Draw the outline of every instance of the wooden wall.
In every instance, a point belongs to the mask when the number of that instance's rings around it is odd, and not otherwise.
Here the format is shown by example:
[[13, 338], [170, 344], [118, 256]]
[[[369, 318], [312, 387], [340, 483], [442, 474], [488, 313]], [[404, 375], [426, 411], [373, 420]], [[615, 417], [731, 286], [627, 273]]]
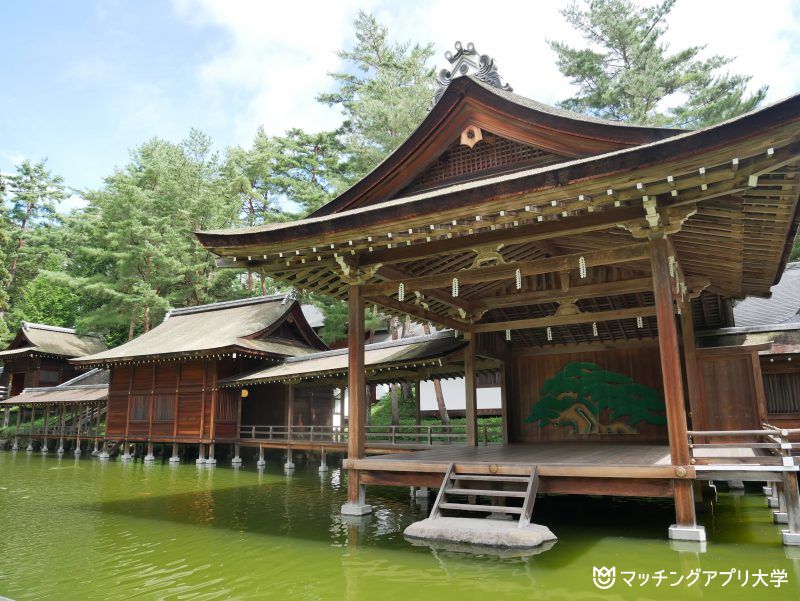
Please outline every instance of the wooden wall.
[[179, 362], [165, 362], [136, 365], [112, 366], [108, 407], [107, 437], [114, 439], [147, 440], [155, 441], [208, 442], [214, 440], [235, 438], [240, 390], [217, 389], [218, 379], [250, 369], [256, 364], [252, 359], [196, 359]]
[[[661, 392], [663, 387], [658, 346], [644, 346], [640, 348], [630, 348], [577, 353], [529, 355], [512, 351], [507, 367], [509, 373], [508, 410], [509, 442], [573, 441], [654, 442], [662, 443], [667, 441], [666, 426], [642, 422], [634, 424], [637, 434], [573, 433], [571, 428], [549, 424], [544, 426], [526, 421], [533, 407], [540, 399], [540, 392], [544, 383], [570, 364], [580, 362], [594, 363], [603, 369], [630, 377], [638, 384], [646, 386]], [[602, 416], [600, 421], [607, 422], [609, 416]]]
[[697, 356], [701, 395], [691, 406], [691, 428], [697, 430], [758, 429], [766, 418], [766, 410], [763, 383], [757, 350], [751, 350], [746, 347], [715, 347], [698, 349]]
[[0, 376], [0, 386], [8, 386], [10, 393], [19, 394], [23, 388], [34, 387], [44, 387], [55, 386], [75, 377], [79, 373], [73, 365], [69, 364], [67, 359], [63, 358], [25, 355], [4, 360], [4, 367], [3, 372]]

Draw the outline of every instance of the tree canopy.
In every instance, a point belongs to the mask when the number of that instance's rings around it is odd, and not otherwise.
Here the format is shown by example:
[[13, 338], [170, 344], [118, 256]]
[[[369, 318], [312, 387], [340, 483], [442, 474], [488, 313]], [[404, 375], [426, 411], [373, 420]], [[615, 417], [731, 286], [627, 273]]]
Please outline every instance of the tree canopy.
[[557, 56], [558, 69], [579, 88], [574, 96], [561, 102], [561, 107], [605, 118], [646, 125], [686, 127], [690, 128], [707, 126], [752, 110], [764, 100], [767, 90], [766, 86], [749, 93], [746, 86], [752, 77], [723, 72], [733, 59], [722, 55], [703, 56], [706, 46], [696, 45], [672, 52], [664, 38], [668, 28], [667, 18], [677, 0], [664, 0], [652, 6], [642, 6], [630, 0], [590, 0], [586, 2], [574, 2], [561, 11], [567, 22], [584, 37], [587, 47], [576, 48], [559, 41], [548, 42]]

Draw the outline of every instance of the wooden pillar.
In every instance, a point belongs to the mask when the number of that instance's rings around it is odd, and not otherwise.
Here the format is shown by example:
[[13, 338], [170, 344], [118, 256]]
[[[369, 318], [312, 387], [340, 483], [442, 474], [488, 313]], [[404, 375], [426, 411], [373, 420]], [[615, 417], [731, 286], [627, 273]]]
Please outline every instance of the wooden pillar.
[[[689, 466], [689, 453], [686, 415], [683, 392], [683, 384], [677, 333], [673, 307], [672, 287], [670, 279], [668, 245], [666, 237], [662, 236], [650, 239], [650, 253], [659, 342], [671, 460], [674, 466]], [[676, 512], [676, 524], [680, 527], [693, 527], [696, 523], [692, 480], [678, 477], [673, 480]]]
[[59, 407], [59, 443], [57, 451], [59, 453], [63, 453], [64, 449], [64, 437], [65, 415], [65, 405], [63, 402]]
[[294, 384], [290, 382], [286, 386], [285, 408], [287, 432], [287, 439], [292, 441], [292, 429], [294, 421]]
[[43, 453], [47, 453], [47, 449], [48, 443], [47, 439], [48, 429], [48, 425], [50, 413], [50, 406], [48, 403], [45, 407], [43, 426], [42, 447], [41, 449]]
[[103, 406], [102, 402], [98, 402], [97, 407], [96, 427], [95, 436], [95, 442], [94, 449], [96, 453], [98, 449], [98, 445], [101, 431], [101, 415]]
[[75, 415], [77, 420], [76, 425], [76, 443], [75, 454], [79, 455], [81, 451], [80, 444], [80, 433], [81, 425], [83, 420], [83, 416], [82, 411], [79, 405], [78, 406]]
[[509, 440], [508, 431], [508, 413], [507, 394], [508, 384], [507, 380], [508, 376], [505, 360], [501, 364], [499, 372], [500, 393], [501, 407], [502, 431], [502, 440], [503, 444], [508, 444]]
[[[367, 405], [366, 401], [364, 321], [365, 307], [360, 285], [350, 285], [348, 293], [349, 310], [348, 317], [348, 390], [349, 394], [348, 413], [348, 461], [356, 460], [364, 457], [366, 416]], [[341, 509], [347, 513], [368, 513], [372, 510], [365, 505], [365, 487], [360, 484], [359, 471], [351, 468], [348, 472], [348, 491], [347, 504]]]
[[468, 344], [464, 351], [465, 381], [466, 435], [466, 442], [467, 446], [477, 446], [477, 404], [475, 363], [476, 345], [476, 336], [473, 334], [468, 336]]
[[784, 544], [789, 544], [795, 546], [800, 545], [800, 489], [798, 489], [798, 481], [797, 472], [783, 472], [783, 491], [785, 502], [787, 515], [788, 531], [784, 531], [783, 536]]
[[421, 423], [421, 394], [422, 390], [421, 385], [421, 380], [417, 379], [414, 385], [414, 392], [416, 400], [415, 409], [415, 423], [418, 427]]
[[35, 405], [31, 405], [31, 414], [29, 426], [28, 441], [29, 439], [27, 450], [32, 451], [34, 446], [32, 445], [33, 439], [33, 432], [35, 416]]
[[[685, 372], [691, 419], [698, 424], [706, 424], [705, 415], [705, 410], [701, 402], [701, 387], [697, 360], [694, 324], [691, 302], [687, 300], [678, 300], [681, 314], [681, 325]], [[705, 425], [700, 428], [693, 425], [693, 429], [704, 429]]]
[[13, 442], [12, 450], [18, 450], [19, 446], [19, 438], [21, 423], [21, 415], [23, 409], [21, 405], [17, 405], [17, 415], [16, 422], [14, 444]]

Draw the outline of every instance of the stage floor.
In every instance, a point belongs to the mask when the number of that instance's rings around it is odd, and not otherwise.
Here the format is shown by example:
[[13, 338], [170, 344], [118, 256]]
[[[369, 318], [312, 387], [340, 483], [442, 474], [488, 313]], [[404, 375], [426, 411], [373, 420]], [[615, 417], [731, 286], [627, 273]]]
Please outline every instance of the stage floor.
[[669, 446], [662, 445], [552, 442], [552, 443], [499, 445], [470, 447], [458, 445], [451, 445], [424, 450], [373, 456], [360, 461], [364, 463], [384, 461], [426, 463], [441, 463], [445, 465], [445, 469], [450, 462], [463, 463], [475, 463], [557, 465], [628, 465], [643, 466], [670, 465]]

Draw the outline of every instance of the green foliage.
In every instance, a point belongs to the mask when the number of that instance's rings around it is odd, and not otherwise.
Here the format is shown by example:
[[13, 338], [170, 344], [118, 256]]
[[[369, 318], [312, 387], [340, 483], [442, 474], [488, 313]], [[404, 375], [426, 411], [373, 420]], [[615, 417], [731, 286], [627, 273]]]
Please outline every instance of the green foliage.
[[616, 421], [624, 418], [628, 424], [633, 425], [642, 422], [659, 425], [666, 423], [663, 397], [659, 391], [637, 383], [627, 376], [606, 370], [593, 363], [585, 362], [575, 362], [567, 365], [558, 373], [543, 384], [539, 394], [539, 401], [535, 403], [526, 422], [538, 422], [541, 427], [559, 420], [565, 411], [577, 405], [579, 412], [585, 406], [596, 420], [607, 410], [612, 421]]
[[434, 69], [427, 64], [433, 55], [433, 44], [426, 45], [391, 42], [386, 28], [371, 15], [361, 11], [355, 21], [356, 44], [352, 49], [339, 51], [338, 56], [352, 65], [353, 71], [331, 73], [337, 88], [334, 92], [320, 94], [317, 99], [328, 106], [340, 106], [344, 117], [341, 132], [345, 151], [351, 158], [351, 177], [362, 177], [405, 140], [424, 118], [431, 106], [434, 80]]
[[[389, 391], [371, 407], [371, 424], [376, 425], [391, 425], [391, 391]], [[403, 394], [405, 387], [399, 387], [398, 400], [399, 415], [401, 424], [415, 423], [416, 415], [416, 399], [414, 394], [407, 395]]]
[[640, 6], [629, 0], [591, 0], [585, 3], [574, 2], [561, 12], [567, 22], [583, 35], [589, 47], [578, 49], [556, 41], [548, 42], [556, 53], [558, 68], [580, 89], [575, 96], [560, 103], [561, 107], [610, 119], [657, 126], [701, 127], [725, 120], [751, 110], [760, 104], [766, 96], [767, 87], [763, 87], [751, 94], [747, 93], [748, 76], [730, 74], [720, 72], [734, 59], [719, 55], [699, 58], [705, 46], [691, 46], [671, 54], [663, 37], [667, 29], [666, 18], [677, 0], [665, 0], [653, 6]]
[[[346, 342], [348, 329], [348, 303], [334, 298], [321, 297], [314, 295], [308, 299], [320, 308], [325, 316], [325, 322], [319, 333], [320, 338], [328, 345], [334, 345], [338, 343]], [[369, 333], [386, 327], [388, 318], [374, 307], [368, 307], [365, 311], [365, 331]]]

